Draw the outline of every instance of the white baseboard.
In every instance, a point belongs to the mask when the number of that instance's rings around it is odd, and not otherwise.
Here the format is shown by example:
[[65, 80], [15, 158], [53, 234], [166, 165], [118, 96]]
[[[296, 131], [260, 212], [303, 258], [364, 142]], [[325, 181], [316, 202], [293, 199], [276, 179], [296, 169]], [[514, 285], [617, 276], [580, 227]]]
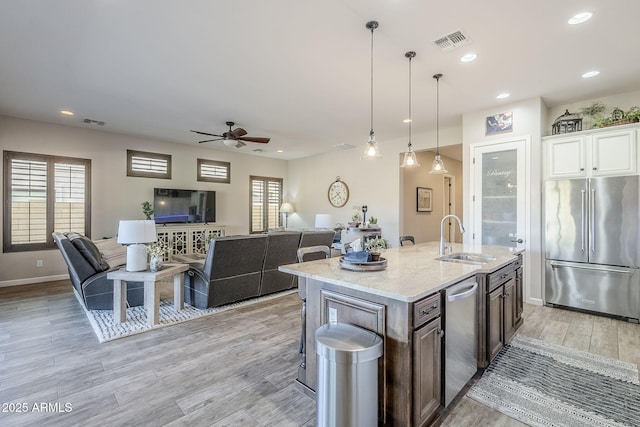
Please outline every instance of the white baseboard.
[[58, 275], [37, 277], [21, 279], [10, 280], [4, 281], [0, 281], [0, 287], [5, 287], [25, 285], [45, 282], [62, 280], [69, 279], [69, 274], [63, 274], [62, 275]]
[[534, 305], [543, 306], [543, 302], [542, 299], [538, 298], [527, 298], [526, 303]]

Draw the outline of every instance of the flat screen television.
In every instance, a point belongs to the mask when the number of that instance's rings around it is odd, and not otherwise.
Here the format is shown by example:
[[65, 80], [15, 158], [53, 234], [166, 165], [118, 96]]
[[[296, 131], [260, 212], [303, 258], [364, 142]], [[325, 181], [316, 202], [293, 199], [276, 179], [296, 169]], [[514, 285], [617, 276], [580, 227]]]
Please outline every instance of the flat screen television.
[[182, 223], [212, 223], [216, 221], [216, 191], [171, 189], [164, 188], [154, 188], [154, 219], [157, 224]]

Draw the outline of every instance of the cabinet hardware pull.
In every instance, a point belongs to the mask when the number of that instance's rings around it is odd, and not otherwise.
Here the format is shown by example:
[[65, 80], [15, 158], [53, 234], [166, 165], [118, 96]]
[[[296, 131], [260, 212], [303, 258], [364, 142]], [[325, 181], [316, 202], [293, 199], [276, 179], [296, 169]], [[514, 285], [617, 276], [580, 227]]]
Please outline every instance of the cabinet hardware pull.
[[500, 277], [502, 278], [500, 279], [503, 279], [509, 276], [508, 275], [507, 273], [503, 273]]
[[504, 296], [505, 298], [511, 296], [509, 295], [511, 294], [508, 293], [504, 294]]
[[426, 315], [428, 314], [437, 308], [439, 306], [436, 304], [434, 304], [431, 308], [427, 310], [425, 309], [421, 310], [421, 315]]
[[440, 337], [444, 337], [444, 330], [440, 330], [439, 329], [438, 334]]

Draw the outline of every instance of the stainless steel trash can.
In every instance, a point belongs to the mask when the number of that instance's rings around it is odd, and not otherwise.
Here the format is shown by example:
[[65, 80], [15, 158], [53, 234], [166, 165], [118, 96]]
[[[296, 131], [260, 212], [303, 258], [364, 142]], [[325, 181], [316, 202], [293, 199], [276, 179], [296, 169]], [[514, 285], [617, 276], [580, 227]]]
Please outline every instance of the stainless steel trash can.
[[383, 341], [378, 335], [370, 331], [349, 324], [335, 323], [328, 323], [317, 329], [315, 333], [318, 373], [317, 398], [317, 427], [364, 426], [369, 427], [378, 425], [378, 358], [383, 354]]

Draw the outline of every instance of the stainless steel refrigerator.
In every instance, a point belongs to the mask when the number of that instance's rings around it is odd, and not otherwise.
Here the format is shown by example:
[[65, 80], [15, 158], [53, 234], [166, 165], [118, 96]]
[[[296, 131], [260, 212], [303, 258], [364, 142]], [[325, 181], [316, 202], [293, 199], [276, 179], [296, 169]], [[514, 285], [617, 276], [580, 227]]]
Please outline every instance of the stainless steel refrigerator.
[[636, 319], [640, 319], [640, 227], [639, 176], [620, 176], [550, 181], [545, 182], [545, 244], [546, 248], [545, 277], [545, 301], [548, 303]]

